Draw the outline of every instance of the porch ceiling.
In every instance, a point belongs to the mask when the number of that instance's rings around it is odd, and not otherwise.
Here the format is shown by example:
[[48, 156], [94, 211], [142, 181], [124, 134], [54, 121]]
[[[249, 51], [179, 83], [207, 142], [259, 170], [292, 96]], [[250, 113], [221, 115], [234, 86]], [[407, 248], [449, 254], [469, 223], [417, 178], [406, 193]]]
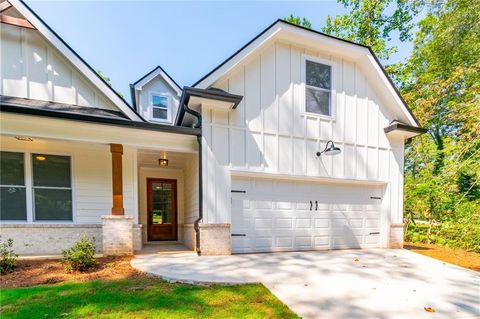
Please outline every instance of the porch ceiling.
[[160, 168], [158, 159], [165, 157], [168, 159], [168, 164], [167, 168], [176, 169], [183, 169], [189, 161], [195, 160], [198, 156], [195, 154], [165, 151], [141, 150], [137, 150], [137, 160], [138, 166], [143, 167]]

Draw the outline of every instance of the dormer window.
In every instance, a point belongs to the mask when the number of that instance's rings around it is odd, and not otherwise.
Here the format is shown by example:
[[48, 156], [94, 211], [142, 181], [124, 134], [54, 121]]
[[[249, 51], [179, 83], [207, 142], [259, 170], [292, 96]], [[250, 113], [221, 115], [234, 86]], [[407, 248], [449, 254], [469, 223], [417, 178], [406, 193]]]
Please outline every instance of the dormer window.
[[171, 116], [170, 99], [168, 95], [152, 93], [151, 96], [152, 120], [168, 122], [172, 121], [171, 120]]
[[333, 113], [333, 104], [332, 100], [334, 95], [332, 91], [332, 73], [333, 66], [329, 61], [325, 61], [314, 57], [304, 57], [304, 71], [305, 97], [305, 113], [312, 113], [324, 117], [332, 117]]

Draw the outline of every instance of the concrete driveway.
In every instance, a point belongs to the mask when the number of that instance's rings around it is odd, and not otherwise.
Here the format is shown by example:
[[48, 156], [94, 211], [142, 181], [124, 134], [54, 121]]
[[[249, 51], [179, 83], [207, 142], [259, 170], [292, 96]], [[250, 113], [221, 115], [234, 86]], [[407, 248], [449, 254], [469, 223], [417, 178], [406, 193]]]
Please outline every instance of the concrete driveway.
[[[195, 283], [237, 283], [260, 282], [270, 289], [274, 294], [300, 316], [306, 318], [350, 319], [361, 318], [378, 319], [403, 318], [407, 319], [422, 318], [480, 318], [480, 273], [468, 270], [405, 250], [343, 250], [320, 252], [301, 252], [223, 256], [198, 256], [191, 254], [151, 255], [141, 255], [132, 260], [132, 265], [139, 270], [160, 276], [168, 280]], [[436, 312], [426, 312], [423, 307], [432, 307]]]

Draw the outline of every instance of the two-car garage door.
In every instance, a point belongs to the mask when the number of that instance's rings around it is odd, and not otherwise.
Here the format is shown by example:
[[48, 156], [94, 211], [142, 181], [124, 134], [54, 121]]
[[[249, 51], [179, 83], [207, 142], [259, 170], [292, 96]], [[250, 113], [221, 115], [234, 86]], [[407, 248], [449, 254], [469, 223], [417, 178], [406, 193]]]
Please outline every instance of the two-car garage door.
[[380, 239], [381, 217], [380, 209], [381, 199], [381, 188], [377, 186], [294, 182], [286, 180], [279, 180], [244, 178], [234, 178], [232, 182], [232, 218], [231, 222], [232, 240], [232, 252], [237, 253], [331, 249], [379, 247]]

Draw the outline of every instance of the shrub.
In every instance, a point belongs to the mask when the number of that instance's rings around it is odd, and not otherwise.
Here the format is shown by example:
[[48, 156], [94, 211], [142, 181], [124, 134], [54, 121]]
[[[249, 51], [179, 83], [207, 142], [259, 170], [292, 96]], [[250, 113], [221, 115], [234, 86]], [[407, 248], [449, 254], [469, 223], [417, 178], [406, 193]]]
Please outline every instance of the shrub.
[[62, 261], [65, 265], [66, 271], [86, 271], [94, 267], [97, 263], [95, 256], [96, 247], [95, 246], [95, 237], [88, 238], [88, 236], [84, 236], [71, 247], [67, 249], [62, 252], [63, 257]]
[[9, 238], [5, 243], [0, 240], [0, 273], [4, 274], [7, 273], [12, 272], [16, 264], [17, 259], [18, 255], [14, 253], [14, 250], [12, 249], [13, 243], [13, 239]]

